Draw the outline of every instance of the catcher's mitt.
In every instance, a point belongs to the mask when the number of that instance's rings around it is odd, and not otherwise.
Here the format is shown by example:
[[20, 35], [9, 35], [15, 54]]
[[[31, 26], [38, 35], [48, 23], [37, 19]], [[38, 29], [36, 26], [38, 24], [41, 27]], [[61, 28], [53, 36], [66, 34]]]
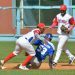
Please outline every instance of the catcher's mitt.
[[69, 34], [70, 30], [69, 32], [68, 28], [66, 28], [63, 24], [61, 27], [61, 31], [65, 33]]

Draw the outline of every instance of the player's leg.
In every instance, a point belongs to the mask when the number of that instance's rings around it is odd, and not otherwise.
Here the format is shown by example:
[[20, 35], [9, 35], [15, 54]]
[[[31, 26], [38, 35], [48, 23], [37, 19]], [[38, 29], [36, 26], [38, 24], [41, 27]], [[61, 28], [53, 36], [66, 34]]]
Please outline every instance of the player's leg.
[[36, 69], [40, 67], [42, 62], [40, 61], [38, 61], [37, 57], [35, 57], [30, 61], [32, 62], [30, 62], [32, 66], [31, 67]]
[[55, 57], [53, 62], [56, 64], [58, 61], [60, 57], [62, 51], [65, 44], [68, 39], [68, 36], [62, 35], [60, 37], [59, 35], [59, 40], [57, 49]]
[[16, 46], [14, 51], [7, 56], [2, 60], [0, 61], [0, 65], [4, 65], [5, 62], [6, 64], [6, 62], [14, 57], [20, 53], [20, 48], [21, 50], [20, 46], [16, 43]]
[[67, 49], [65, 49], [65, 53], [66, 53], [69, 59], [69, 64], [73, 64], [71, 63], [75, 60], [75, 56]]
[[49, 55], [49, 66], [52, 70], [53, 66], [53, 63], [52, 65], [53, 61], [53, 55]]
[[49, 65], [50, 69], [53, 69], [53, 56], [55, 51], [53, 50], [51, 50], [49, 54]]
[[24, 50], [25, 48], [25, 51], [29, 54], [23, 62], [19, 67], [19, 68], [24, 70], [28, 70], [26, 67], [26, 66], [31, 60], [35, 55], [35, 51], [32, 45], [26, 40], [27, 41], [22, 44], [21, 45]]
[[68, 48], [67, 50], [67, 42], [66, 42], [63, 49], [67, 55], [69, 59], [69, 64], [70, 64], [74, 61], [75, 57], [69, 50]]

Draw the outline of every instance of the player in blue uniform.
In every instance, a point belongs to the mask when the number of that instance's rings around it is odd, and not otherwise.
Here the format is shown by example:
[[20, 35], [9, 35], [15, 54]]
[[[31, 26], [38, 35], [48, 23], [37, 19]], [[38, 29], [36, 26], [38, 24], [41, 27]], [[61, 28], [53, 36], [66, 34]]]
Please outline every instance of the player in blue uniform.
[[35, 56], [31, 61], [32, 66], [37, 68], [40, 67], [40, 66], [43, 61], [44, 59], [45, 61], [46, 56], [49, 56], [49, 65], [51, 69], [52, 67], [52, 61], [55, 48], [53, 44], [51, 42], [52, 38], [52, 34], [48, 33], [47, 33], [44, 38], [44, 42], [43, 42], [40, 40], [39, 39], [34, 42], [33, 44], [37, 46], [36, 51], [36, 55]]

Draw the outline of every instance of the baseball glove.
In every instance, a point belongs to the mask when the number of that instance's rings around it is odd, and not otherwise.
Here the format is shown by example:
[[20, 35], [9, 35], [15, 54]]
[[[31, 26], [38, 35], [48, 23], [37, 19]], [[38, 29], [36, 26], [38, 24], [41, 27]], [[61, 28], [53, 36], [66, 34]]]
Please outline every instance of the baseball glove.
[[69, 32], [68, 28], [66, 28], [63, 24], [61, 27], [61, 31], [65, 33], [69, 34], [70, 30]]

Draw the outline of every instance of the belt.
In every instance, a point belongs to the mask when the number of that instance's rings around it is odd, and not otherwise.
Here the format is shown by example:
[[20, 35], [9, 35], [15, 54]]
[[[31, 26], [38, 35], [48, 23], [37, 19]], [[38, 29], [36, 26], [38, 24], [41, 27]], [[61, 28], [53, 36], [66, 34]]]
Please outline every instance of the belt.
[[24, 38], [27, 40], [28, 40], [26, 37]]
[[24, 38], [30, 42], [32, 41], [33, 37], [32, 37], [29, 39], [27, 39], [26, 37]]

